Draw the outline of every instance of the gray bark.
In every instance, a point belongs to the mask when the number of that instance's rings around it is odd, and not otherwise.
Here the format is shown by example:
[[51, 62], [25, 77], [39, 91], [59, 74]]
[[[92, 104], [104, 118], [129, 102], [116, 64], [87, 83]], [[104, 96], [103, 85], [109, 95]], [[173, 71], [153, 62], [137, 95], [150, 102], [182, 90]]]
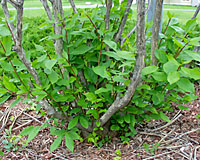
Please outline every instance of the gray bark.
[[152, 65], [156, 65], [157, 64], [157, 60], [155, 56], [155, 51], [158, 47], [158, 41], [159, 37], [160, 25], [162, 12], [163, 0], [157, 0], [155, 6], [154, 21], [152, 31], [151, 49], [151, 55]]
[[192, 18], [192, 19], [196, 18], [200, 10], [200, 4], [199, 4]]
[[[64, 27], [62, 27], [60, 18], [64, 17], [63, 16], [62, 0], [54, 0], [56, 1], [51, 0], [53, 11], [55, 23], [55, 29], [54, 31], [56, 35], [62, 35], [62, 28]], [[55, 53], [61, 56], [62, 58], [63, 48], [63, 42], [62, 38], [59, 38], [55, 40], [55, 45], [54, 43], [55, 49]]]
[[52, 20], [52, 14], [49, 6], [47, 2], [47, 0], [40, 0], [43, 5], [44, 8], [46, 12], [49, 19], [50, 20]]
[[128, 0], [125, 12], [121, 20], [120, 25], [117, 32], [114, 37], [114, 41], [117, 42], [119, 41], [123, 32], [125, 26], [125, 22], [126, 23], [129, 12], [130, 9], [132, 4], [133, 0]]
[[[156, 7], [155, 8], [156, 4], [156, 0], [148, 0], [148, 4], [149, 8], [147, 12], [147, 22], [151, 22], [149, 21], [154, 20], [155, 9]], [[160, 28], [159, 32], [160, 31], [161, 34], [162, 30], [162, 17], [161, 15]], [[152, 27], [149, 29], [152, 30]], [[163, 15], [163, 12], [162, 13]]]
[[[106, 13], [105, 18], [105, 30], [109, 30], [110, 17], [110, 13], [112, 6], [112, 0], [108, 0], [107, 3]], [[109, 51], [109, 46], [106, 45], [105, 49], [107, 50], [105, 51]], [[108, 57], [107, 58], [108, 60]]]
[[[1, 3], [4, 14], [6, 19], [10, 19], [11, 18], [10, 14], [8, 10], [7, 4], [7, 0], [2, 0]], [[15, 27], [13, 23], [14, 22], [9, 22], [8, 24], [13, 34], [15, 31]], [[13, 40], [15, 41], [14, 38]]]
[[[13, 1], [9, 1], [10, 3], [16, 7], [17, 13], [17, 22], [16, 31], [16, 35], [14, 35], [15, 28], [13, 23], [8, 23], [12, 35], [13, 40], [15, 43], [14, 49], [17, 53], [20, 59], [24, 64], [26, 67], [28, 71], [33, 77], [35, 81], [38, 85], [41, 85], [41, 82], [37, 73], [35, 69], [33, 68], [31, 63], [26, 59], [25, 52], [22, 46], [22, 30], [23, 12], [23, 8], [24, 0], [17, 0], [19, 1], [15, 3], [15, 1], [11, 0]], [[48, 114], [52, 116], [61, 117], [61, 113], [60, 115], [52, 106], [50, 106], [46, 100], [41, 100], [39, 103], [47, 110]], [[2, 0], [1, 3], [6, 19], [10, 18], [10, 15], [7, 6], [7, 0]]]
[[100, 118], [101, 124], [102, 127], [111, 117], [114, 114], [119, 110], [127, 105], [131, 100], [139, 83], [141, 76], [141, 72], [144, 66], [144, 59], [146, 51], [145, 46], [145, 0], [139, 0], [141, 1], [137, 1], [137, 42], [137, 52], [136, 63], [134, 68], [133, 75], [131, 78], [131, 81], [125, 94], [121, 99], [119, 94], [113, 104], [109, 107], [106, 113]]
[[76, 6], [73, 0], [69, 0], [70, 3], [75, 14], [78, 13]]
[[[200, 4], [199, 4], [192, 18], [192, 19], [196, 18], [200, 10]], [[199, 52], [200, 46], [195, 46], [194, 49], [195, 52]]]

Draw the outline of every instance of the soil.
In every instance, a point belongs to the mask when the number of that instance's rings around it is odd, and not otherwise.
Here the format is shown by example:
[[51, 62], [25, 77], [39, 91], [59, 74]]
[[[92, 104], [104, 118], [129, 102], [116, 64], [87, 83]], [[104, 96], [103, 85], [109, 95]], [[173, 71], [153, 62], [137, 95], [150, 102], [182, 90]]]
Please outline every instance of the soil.
[[[10, 141], [24, 129], [28, 126], [38, 126], [44, 123], [49, 118], [44, 116], [39, 116], [35, 111], [33, 106], [27, 105], [20, 103], [12, 109], [9, 108], [10, 104], [15, 100], [13, 99], [9, 100], [0, 106], [0, 149], [4, 154], [4, 156], [0, 156], [0, 159], [5, 160], [11, 159], [12, 160], [47, 160], [45, 159], [52, 160], [56, 159], [61, 160], [77, 160], [120, 160], [118, 159], [127, 160], [196, 160], [200, 160], [200, 118], [196, 116], [200, 113], [200, 88], [196, 85], [196, 96], [198, 96], [197, 100], [185, 105], [190, 109], [186, 110], [180, 110], [174, 107], [175, 112], [171, 113], [167, 113], [171, 120], [169, 123], [161, 121], [157, 121], [153, 120], [147, 124], [138, 126], [137, 130], [138, 132], [136, 136], [132, 138], [129, 142], [124, 144], [120, 141], [120, 137], [116, 137], [112, 138], [110, 143], [105, 144], [100, 148], [98, 148], [93, 144], [85, 142], [75, 141], [75, 146], [74, 153], [71, 153], [66, 147], [63, 142], [60, 147], [51, 153], [50, 150], [50, 146], [56, 137], [51, 135], [48, 127], [40, 131], [38, 135], [25, 147], [23, 147], [23, 141], [27, 138], [26, 136], [20, 139], [16, 144], [12, 143], [12, 146], [8, 147], [8, 150], [5, 149], [5, 140]], [[8, 133], [9, 128], [11, 132]]]

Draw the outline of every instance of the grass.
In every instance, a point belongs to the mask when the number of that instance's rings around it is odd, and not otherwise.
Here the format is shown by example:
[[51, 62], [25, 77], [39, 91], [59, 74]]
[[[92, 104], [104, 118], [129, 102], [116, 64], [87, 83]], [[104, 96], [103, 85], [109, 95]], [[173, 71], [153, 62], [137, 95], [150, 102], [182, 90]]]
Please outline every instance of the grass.
[[[41, 9], [33, 10], [24, 10], [24, 15], [25, 17], [29, 17], [46, 16], [46, 14], [43, 9], [42, 6], [41, 2], [38, 0], [25, 0], [24, 4], [24, 8], [37, 7], [41, 7]], [[187, 20], [191, 19], [194, 13], [194, 11], [186, 11], [174, 10], [170, 10], [171, 13], [175, 14], [177, 18], [179, 18], [180, 23], [184, 24]], [[190, 9], [194, 10], [197, 8], [195, 7], [190, 6], [176, 5], [164, 5], [164, 9]], [[101, 2], [101, 0], [74, 0], [75, 4], [78, 5], [82, 5], [86, 3], [84, 2], [91, 2], [91, 4], [96, 4], [96, 3], [100, 4]], [[167, 21], [168, 17], [167, 16], [167, 10], [164, 10], [163, 13], [163, 22]], [[68, 2], [68, 0], [63, 0], [63, 6], [70, 5]], [[134, 13], [136, 13], [136, 5], [133, 5], [132, 10], [133, 8]], [[197, 22], [200, 23], [200, 13], [197, 17]], [[133, 19], [136, 19], [136, 14], [134, 14], [133, 17]], [[9, 5], [7, 6], [10, 8], [13, 6]], [[66, 12], [69, 10], [67, 9], [63, 10]], [[10, 11], [14, 14], [16, 12], [14, 11]], [[1, 7], [0, 10], [1, 12]]]

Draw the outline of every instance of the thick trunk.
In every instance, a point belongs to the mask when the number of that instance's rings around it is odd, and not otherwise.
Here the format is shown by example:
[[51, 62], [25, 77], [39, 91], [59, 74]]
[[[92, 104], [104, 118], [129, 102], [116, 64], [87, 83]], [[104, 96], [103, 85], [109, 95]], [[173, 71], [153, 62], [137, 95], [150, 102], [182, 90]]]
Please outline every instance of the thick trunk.
[[[19, 0], [18, 2], [14, 1], [8, 1], [16, 8], [17, 12], [17, 22], [16, 29], [15, 28], [13, 23], [8, 23], [8, 26], [10, 29], [13, 40], [15, 44], [14, 48], [13, 48], [17, 53], [20, 59], [24, 64], [26, 67], [28, 71], [33, 77], [35, 81], [38, 85], [41, 85], [41, 82], [38, 75], [36, 71], [32, 66], [31, 62], [30, 62], [26, 59], [25, 52], [22, 46], [22, 32], [23, 24], [22, 26], [23, 18], [23, 5], [24, 1], [22, 0], [21, 1]], [[41, 100], [39, 103], [44, 107], [50, 116], [55, 116], [59, 118], [64, 117], [59, 113], [51, 106], [50, 106], [46, 100]], [[7, 20], [11, 17], [10, 16], [7, 6], [7, 0], [2, 0], [1, 3], [4, 13], [5, 16]], [[16, 35], [14, 35], [15, 31], [16, 30]]]
[[69, 0], [70, 3], [75, 14], [78, 13], [76, 6], [73, 0]]
[[155, 56], [155, 51], [158, 47], [158, 41], [159, 37], [160, 25], [162, 12], [163, 0], [157, 0], [155, 6], [154, 20], [153, 24], [152, 33], [151, 48], [151, 55], [152, 65], [156, 65], [157, 64], [157, 60]]
[[118, 42], [121, 38], [121, 36], [123, 32], [127, 19], [129, 12], [130, 9], [132, 4], [133, 0], [128, 0], [125, 12], [121, 20], [120, 25], [117, 32], [114, 37], [115, 42]]
[[[106, 5], [107, 5], [105, 19], [105, 29], [106, 31], [109, 30], [110, 17], [110, 13], [112, 6], [112, 0], [108, 0]], [[105, 50], [106, 48], [106, 51], [109, 51], [109, 46], [106, 46]], [[108, 57], [107, 58], [108, 60]]]
[[[55, 29], [54, 31], [56, 35], [62, 35], [62, 31], [63, 27], [62, 27], [60, 18], [64, 17], [63, 16], [63, 13], [62, 0], [58, 0], [54, 1], [51, 0], [53, 10], [55, 25]], [[55, 45], [54, 43], [55, 49], [55, 53], [61, 56], [62, 58], [63, 48], [63, 39], [61, 38], [57, 38], [59, 39], [55, 39]]]
[[136, 63], [134, 68], [133, 75], [131, 79], [131, 81], [125, 94], [122, 98], [118, 95], [116, 99], [113, 104], [109, 107], [106, 113], [100, 118], [101, 123], [101, 127], [102, 126], [107, 123], [110, 118], [114, 114], [119, 110], [127, 105], [131, 100], [139, 83], [141, 76], [141, 72], [144, 66], [144, 58], [146, 50], [145, 49], [145, 0], [139, 0], [141, 1], [137, 1], [137, 54]]

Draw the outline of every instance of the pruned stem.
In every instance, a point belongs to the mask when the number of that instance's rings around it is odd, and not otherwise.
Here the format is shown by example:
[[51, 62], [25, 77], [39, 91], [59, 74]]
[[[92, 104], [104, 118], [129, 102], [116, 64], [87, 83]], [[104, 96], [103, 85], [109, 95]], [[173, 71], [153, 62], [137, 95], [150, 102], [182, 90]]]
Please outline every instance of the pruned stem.
[[100, 36], [100, 35], [97, 28], [89, 16], [88, 14], [87, 16], [88, 18], [92, 24], [95, 29], [97, 36], [98, 36], [99, 44], [101, 43]]
[[122, 18], [117, 32], [114, 37], [115, 42], [118, 42], [121, 38], [121, 36], [123, 32], [127, 19], [129, 12], [130, 9], [132, 4], [133, 0], [128, 0], [127, 4], [126, 9]]
[[114, 114], [119, 110], [127, 105], [128, 105], [132, 98], [139, 83], [141, 75], [141, 72], [144, 66], [144, 57], [146, 52], [145, 45], [145, 0], [141, 0], [137, 1], [137, 43], [137, 56], [135, 65], [133, 73], [133, 76], [131, 77], [131, 81], [125, 94], [121, 99], [119, 93], [118, 95], [113, 103], [108, 109], [106, 113], [100, 118], [101, 124], [102, 127], [111, 117]]

